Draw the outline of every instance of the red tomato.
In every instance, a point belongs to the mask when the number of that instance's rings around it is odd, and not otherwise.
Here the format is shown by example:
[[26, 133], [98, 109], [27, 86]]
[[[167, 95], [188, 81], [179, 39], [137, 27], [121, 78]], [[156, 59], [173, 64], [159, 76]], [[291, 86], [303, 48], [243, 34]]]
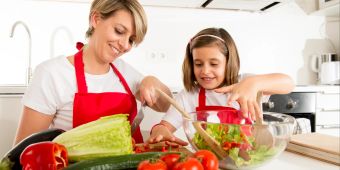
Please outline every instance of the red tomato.
[[241, 128], [241, 132], [242, 132], [247, 136], [251, 136], [252, 134], [252, 125], [241, 125], [240, 128]]
[[168, 154], [161, 157], [160, 159], [165, 162], [169, 170], [171, 170], [178, 161], [180, 159], [180, 155], [178, 154], [174, 154], [175, 153], [171, 154]]
[[201, 150], [197, 151], [194, 155], [194, 157], [200, 159], [198, 160], [202, 160], [201, 161], [202, 166], [203, 164], [204, 170], [218, 170], [219, 164], [217, 157], [211, 152], [207, 150]]
[[138, 166], [138, 170], [167, 170], [167, 166], [163, 161], [159, 160], [145, 160], [141, 162], [140, 162]]
[[172, 170], [204, 170], [203, 166], [202, 165], [196, 158], [188, 157], [183, 161], [177, 162], [175, 165]]

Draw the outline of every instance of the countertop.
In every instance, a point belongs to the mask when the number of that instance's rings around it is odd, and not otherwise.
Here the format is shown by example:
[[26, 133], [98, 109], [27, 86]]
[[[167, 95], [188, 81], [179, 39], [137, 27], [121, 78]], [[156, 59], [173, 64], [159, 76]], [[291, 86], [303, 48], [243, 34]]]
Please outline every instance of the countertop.
[[332, 93], [340, 93], [340, 86], [338, 85], [298, 85], [294, 88], [293, 92], [315, 92]]
[[339, 170], [340, 166], [324, 162], [311, 158], [303, 156], [293, 153], [285, 151], [275, 159], [270, 162], [262, 167], [256, 169], [267, 170]]
[[[339, 166], [321, 161], [311, 158], [299, 155], [299, 154], [292, 153], [287, 151], [284, 151], [283, 153], [276, 158], [264, 165], [258, 168], [255, 169], [260, 170], [339, 170], [340, 166]], [[186, 149], [192, 150], [188, 145]]]
[[[328, 163], [304, 156], [290, 152], [286, 151], [283, 152], [283, 153], [273, 160], [269, 162], [261, 167], [257, 168], [259, 170], [340, 170], [340, 166]], [[179, 138], [185, 141], [187, 141], [186, 137], [182, 128], [175, 132], [175, 135]], [[149, 135], [149, 131], [141, 131], [145, 141], [147, 139]], [[190, 143], [186, 148], [191, 151], [193, 151], [193, 148], [191, 148]]]

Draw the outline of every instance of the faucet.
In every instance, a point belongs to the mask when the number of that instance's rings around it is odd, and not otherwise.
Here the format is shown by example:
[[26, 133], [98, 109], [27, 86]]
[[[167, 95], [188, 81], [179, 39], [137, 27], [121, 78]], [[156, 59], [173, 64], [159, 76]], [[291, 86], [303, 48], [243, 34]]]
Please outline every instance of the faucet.
[[54, 47], [55, 41], [54, 43], [55, 37], [58, 31], [63, 31], [67, 34], [69, 41], [71, 44], [72, 46], [73, 44], [73, 39], [72, 34], [68, 28], [64, 26], [59, 26], [61, 27], [58, 27], [55, 29], [54, 30], [51, 37], [50, 42], [50, 57], [53, 58], [54, 56]]
[[29, 48], [28, 63], [28, 67], [26, 73], [27, 73], [26, 78], [26, 84], [27, 86], [30, 82], [32, 76], [31, 59], [31, 35], [30, 31], [28, 27], [25, 23], [21, 21], [18, 21], [14, 23], [11, 30], [10, 37], [12, 38], [14, 34], [14, 31], [17, 25], [21, 25], [24, 26], [24, 27], [28, 34], [29, 42]]

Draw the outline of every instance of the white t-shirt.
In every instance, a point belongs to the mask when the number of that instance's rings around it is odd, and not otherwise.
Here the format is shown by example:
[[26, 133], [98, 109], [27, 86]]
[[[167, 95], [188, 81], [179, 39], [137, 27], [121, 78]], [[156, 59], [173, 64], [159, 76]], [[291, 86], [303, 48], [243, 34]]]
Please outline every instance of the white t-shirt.
[[[183, 109], [189, 113], [191, 112], [195, 112], [198, 105], [199, 93], [199, 88], [191, 92], [189, 92], [184, 89], [179, 92], [175, 98], [175, 99], [179, 105], [181, 105]], [[217, 93], [212, 90], [205, 90], [206, 100], [206, 106], [227, 106], [227, 100], [230, 94], [228, 92], [227, 94], [221, 93]], [[162, 119], [168, 122], [172, 125], [177, 129], [181, 127], [183, 123], [182, 115], [172, 106], [171, 106], [166, 113]], [[240, 109], [240, 106], [238, 102], [234, 101], [229, 107], [232, 107], [238, 110]], [[239, 79], [245, 79], [243, 78], [253, 75], [251, 74], [242, 74]], [[265, 101], [269, 99], [269, 96], [263, 96], [261, 100]]]
[[[69, 62], [66, 56], [61, 56], [49, 60], [42, 63], [36, 67], [31, 84], [26, 91], [22, 101], [25, 106], [47, 115], [54, 115], [53, 121], [50, 127], [59, 128], [66, 130], [72, 129], [73, 115], [73, 104], [74, 96], [77, 91], [77, 85], [74, 65]], [[120, 92], [127, 93], [124, 88], [119, 79], [110, 67], [109, 72], [101, 75], [93, 75], [85, 73], [86, 82], [88, 88], [88, 92], [96, 93], [107, 92]], [[116, 59], [113, 63], [115, 66], [123, 76], [133, 94], [135, 94], [141, 81], [144, 76], [121, 59]]]
[[[189, 113], [191, 112], [195, 112], [198, 105], [199, 93], [199, 89], [196, 89], [195, 91], [189, 92], [185, 90], [181, 90], [177, 95], [175, 99], [179, 105], [181, 105], [183, 109]], [[218, 93], [217, 93], [212, 90], [205, 90], [206, 100], [206, 106], [214, 105], [215, 106], [226, 106], [227, 104], [227, 99], [229, 95], [230, 94]], [[183, 122], [182, 117], [182, 115], [172, 106], [171, 106], [166, 113], [163, 118], [163, 120], [167, 121], [177, 129], [181, 127]], [[238, 102], [234, 101], [236, 102], [232, 102], [232, 107], [236, 109], [240, 109]]]

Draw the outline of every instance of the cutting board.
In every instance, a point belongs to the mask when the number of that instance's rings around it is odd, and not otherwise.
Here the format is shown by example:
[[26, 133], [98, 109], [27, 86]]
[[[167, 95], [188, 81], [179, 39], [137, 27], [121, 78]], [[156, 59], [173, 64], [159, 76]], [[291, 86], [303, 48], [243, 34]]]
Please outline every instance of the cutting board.
[[164, 151], [165, 148], [167, 151], [180, 152], [184, 153], [188, 155], [192, 155], [193, 153], [189, 150], [186, 148], [182, 146], [176, 147], [171, 147], [171, 148], [164, 143], [165, 142], [159, 142], [161, 143], [153, 144], [149, 144], [149, 145], [146, 149], [143, 143], [137, 144], [135, 145], [138, 147], [144, 152], [144, 151], [151, 152], [160, 152]]
[[289, 151], [313, 158], [338, 165], [340, 165], [340, 138], [328, 135], [316, 133], [308, 133], [304, 134], [292, 135], [291, 140], [288, 145], [286, 150]]

